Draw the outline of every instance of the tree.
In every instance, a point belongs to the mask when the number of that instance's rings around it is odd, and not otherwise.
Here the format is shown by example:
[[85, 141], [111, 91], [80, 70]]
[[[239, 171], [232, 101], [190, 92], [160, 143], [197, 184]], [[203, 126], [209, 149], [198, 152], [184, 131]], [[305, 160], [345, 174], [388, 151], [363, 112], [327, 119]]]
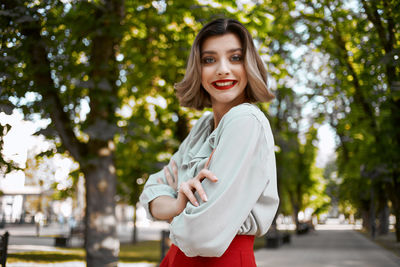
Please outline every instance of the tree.
[[[355, 1], [351, 6], [345, 1], [328, 1], [318, 2], [305, 0], [299, 2], [299, 8], [296, 19], [301, 34], [308, 37], [300, 39], [300, 43], [306, 43], [326, 55], [329, 63], [324, 66], [332, 73], [323, 78], [324, 84], [315, 84], [316, 91], [326, 99], [325, 105], [327, 117], [333, 127], [337, 129], [340, 142], [339, 153], [339, 174], [343, 179], [344, 184], [350, 183], [358, 190], [361, 183], [368, 188], [370, 193], [364, 196], [365, 202], [362, 206], [371, 217], [375, 217], [373, 207], [376, 200], [374, 192], [382, 192], [382, 187], [385, 192], [378, 195], [381, 203], [387, 203], [387, 199], [381, 199], [388, 195], [393, 205], [393, 212], [399, 219], [399, 195], [394, 193], [400, 191], [399, 184], [399, 129], [395, 128], [393, 123], [399, 119], [399, 101], [397, 85], [399, 78], [398, 56], [395, 55], [399, 48], [398, 44], [400, 21], [398, 15], [394, 10], [398, 7], [398, 1]], [[400, 242], [400, 226], [398, 218], [396, 224], [396, 239]]]
[[[270, 69], [279, 90], [276, 110], [278, 115], [271, 124], [277, 127], [276, 136], [282, 152], [278, 164], [289, 162], [293, 158], [302, 157], [291, 168], [282, 185], [281, 191], [289, 190], [293, 178], [298, 185], [303, 181], [312, 183], [310, 171], [314, 150], [311, 144], [315, 135], [312, 129], [306, 143], [299, 142], [299, 124], [302, 119], [301, 106], [311, 97], [292, 94], [289, 76], [293, 76], [297, 65], [291, 54], [291, 44], [302, 41], [293, 24], [295, 18], [291, 15], [296, 6], [294, 1], [244, 4], [228, 1], [204, 5], [194, 1], [129, 1], [115, 0], [93, 1], [57, 1], [51, 0], [30, 2], [18, 1], [2, 1], [1, 8], [2, 64], [0, 64], [1, 102], [2, 107], [12, 106], [23, 111], [27, 119], [43, 118], [51, 120], [51, 124], [38, 133], [53, 139], [57, 146], [57, 152], [69, 154], [79, 165], [79, 171], [85, 175], [86, 197], [86, 246], [88, 266], [116, 265], [118, 249], [114, 212], [117, 175], [120, 183], [119, 191], [125, 201], [135, 204], [144, 178], [155, 169], [160, 167], [156, 162], [166, 162], [189, 131], [190, 121], [198, 118], [199, 113], [180, 108], [172, 85], [183, 77], [187, 57], [196, 32], [200, 29], [203, 23], [217, 17], [226, 15], [240, 20], [256, 38], [256, 44]], [[296, 197], [300, 204], [302, 197], [312, 188], [304, 187]], [[274, 105], [261, 105], [265, 111]], [[280, 165], [281, 173], [284, 165]]]
[[[123, 10], [123, 1], [111, 0], [93, 3], [83, 2], [66, 4], [56, 1], [44, 1], [31, 3], [22, 1], [5, 1], [1, 4], [2, 14], [2, 48], [3, 54], [2, 81], [2, 101], [22, 109], [28, 118], [38, 113], [42, 118], [51, 118], [51, 124], [45, 133], [57, 139], [60, 151], [65, 150], [80, 164], [80, 168], [85, 175], [86, 181], [86, 227], [85, 240], [87, 264], [93, 266], [116, 265], [119, 245], [116, 235], [115, 220], [115, 188], [114, 145], [113, 138], [117, 130], [115, 123], [115, 111], [119, 104], [116, 82], [118, 75], [117, 63], [115, 57], [122, 34]], [[86, 102], [90, 109], [84, 120], [76, 115]], [[30, 91], [33, 98], [26, 98]], [[82, 23], [73, 23], [76, 19]]]

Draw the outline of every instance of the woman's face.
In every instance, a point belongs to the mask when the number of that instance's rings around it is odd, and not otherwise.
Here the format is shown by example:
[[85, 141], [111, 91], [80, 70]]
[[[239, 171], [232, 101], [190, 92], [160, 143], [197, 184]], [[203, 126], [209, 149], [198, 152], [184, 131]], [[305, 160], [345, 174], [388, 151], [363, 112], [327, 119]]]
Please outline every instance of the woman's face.
[[246, 101], [245, 96], [245, 88], [248, 82], [246, 72], [244, 66], [244, 62], [242, 47], [239, 37], [235, 34], [229, 33], [223, 35], [208, 37], [203, 43], [201, 53], [201, 73], [202, 85], [206, 91], [210, 94], [213, 109], [216, 108], [232, 107]]

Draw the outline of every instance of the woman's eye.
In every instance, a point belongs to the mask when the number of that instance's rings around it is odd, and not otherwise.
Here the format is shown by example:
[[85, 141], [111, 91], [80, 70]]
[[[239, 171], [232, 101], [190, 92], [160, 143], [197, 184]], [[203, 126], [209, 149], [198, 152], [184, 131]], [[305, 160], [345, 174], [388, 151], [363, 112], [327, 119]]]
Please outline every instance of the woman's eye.
[[215, 59], [211, 57], [206, 57], [202, 59], [203, 63], [208, 64], [215, 62]]
[[242, 56], [240, 55], [233, 55], [231, 58], [232, 61], [241, 61], [242, 60]]

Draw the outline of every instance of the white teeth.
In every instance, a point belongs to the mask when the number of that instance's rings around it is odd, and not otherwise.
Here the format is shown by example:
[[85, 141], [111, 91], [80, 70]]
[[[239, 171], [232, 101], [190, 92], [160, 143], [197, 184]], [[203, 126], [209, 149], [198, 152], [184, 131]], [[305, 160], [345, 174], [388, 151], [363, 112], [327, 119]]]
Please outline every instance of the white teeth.
[[215, 84], [218, 86], [226, 86], [233, 85], [234, 82], [232, 81], [228, 81], [230, 82], [216, 82]]

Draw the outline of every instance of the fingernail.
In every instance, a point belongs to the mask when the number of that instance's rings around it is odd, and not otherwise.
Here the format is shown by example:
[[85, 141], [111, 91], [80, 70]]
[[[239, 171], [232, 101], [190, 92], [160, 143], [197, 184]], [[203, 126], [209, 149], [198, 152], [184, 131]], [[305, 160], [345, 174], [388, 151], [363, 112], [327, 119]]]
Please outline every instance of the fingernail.
[[214, 174], [213, 178], [217, 181], [218, 181], [218, 179]]
[[199, 204], [196, 200], [195, 205], [196, 207], [200, 205]]
[[208, 200], [207, 196], [205, 194], [203, 197], [205, 202], [209, 201]]

